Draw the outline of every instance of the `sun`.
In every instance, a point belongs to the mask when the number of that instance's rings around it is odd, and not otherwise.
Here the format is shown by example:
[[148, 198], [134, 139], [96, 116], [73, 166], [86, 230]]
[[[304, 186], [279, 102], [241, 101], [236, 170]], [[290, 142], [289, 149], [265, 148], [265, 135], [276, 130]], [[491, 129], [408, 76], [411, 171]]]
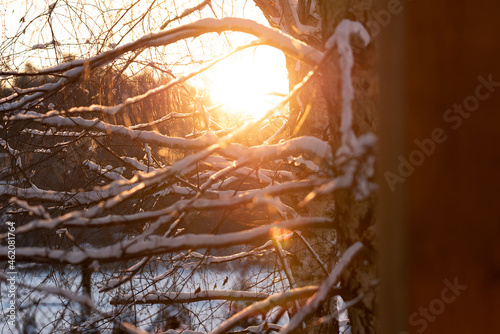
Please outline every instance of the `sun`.
[[258, 117], [262, 116], [280, 100], [281, 96], [288, 92], [288, 81], [284, 55], [279, 51], [270, 47], [263, 46], [251, 51], [246, 51], [231, 57], [216, 65], [213, 69], [209, 86], [209, 92], [212, 103], [217, 104], [222, 104], [225, 111], [234, 115], [239, 113], [242, 117], [249, 118]]

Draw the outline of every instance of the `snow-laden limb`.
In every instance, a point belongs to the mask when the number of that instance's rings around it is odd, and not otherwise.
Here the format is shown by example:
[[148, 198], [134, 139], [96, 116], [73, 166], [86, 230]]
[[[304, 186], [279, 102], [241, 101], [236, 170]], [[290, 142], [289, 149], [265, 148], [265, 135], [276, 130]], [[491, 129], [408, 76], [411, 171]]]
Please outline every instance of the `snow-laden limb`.
[[[197, 197], [190, 199], [179, 200], [167, 208], [128, 215], [111, 215], [103, 217], [97, 217], [106, 202], [101, 203], [84, 211], [76, 211], [47, 220], [34, 220], [27, 224], [19, 227], [16, 232], [20, 234], [41, 228], [48, 229], [67, 227], [98, 227], [116, 225], [122, 223], [130, 224], [134, 222], [153, 220], [162, 216], [175, 216], [182, 212], [190, 211], [223, 209], [251, 203], [255, 206], [266, 205], [273, 205], [278, 209], [286, 213], [296, 216], [289, 208], [279, 201], [278, 195], [295, 191], [309, 190], [325, 183], [329, 179], [314, 179], [308, 180], [294, 181], [272, 185], [259, 189], [254, 189], [242, 192], [232, 197], [221, 196], [216, 199], [208, 199]], [[63, 200], [73, 200], [77, 199], [85, 203], [89, 203], [88, 199], [107, 198], [113, 193], [118, 193], [114, 199], [117, 203], [124, 201], [115, 198], [120, 196], [125, 197], [128, 190], [122, 189], [136, 189], [129, 186], [118, 187], [114, 184], [120, 184], [124, 181], [116, 181], [99, 191], [76, 193], [77, 197], [72, 197], [64, 193], [29, 188], [27, 189], [0, 185], [0, 194], [20, 197], [24, 199], [35, 199], [67, 203]], [[137, 190], [145, 188], [144, 183], [140, 183]], [[221, 195], [225, 192], [217, 192]], [[6, 235], [0, 235], [1, 239]]]
[[119, 173], [106, 168], [101, 168], [103, 167], [94, 162], [89, 160], [84, 160], [86, 161], [83, 161], [82, 165], [85, 166], [91, 170], [95, 171], [99, 174], [111, 180], [127, 180]]
[[[41, 136], [67, 137], [80, 137], [85, 134], [83, 132], [61, 131], [56, 131], [52, 129], [42, 130], [27, 128], [26, 128], [21, 131], [21, 134], [25, 134]], [[95, 133], [91, 132], [89, 133], [94, 137], [102, 136], [103, 134], [102, 133], [94, 132]]]
[[103, 199], [112, 197], [117, 195], [131, 186], [125, 185], [121, 187], [116, 184], [116, 186], [103, 188], [86, 192], [61, 192], [50, 190], [43, 190], [33, 185], [29, 188], [22, 188], [10, 185], [0, 185], [0, 196], [4, 196], [17, 197], [24, 200], [34, 200], [46, 202], [60, 203], [64, 205], [73, 205], [88, 204], [102, 201]]
[[[10, 96], [0, 99], [0, 110], [7, 111], [19, 109], [31, 102], [37, 101], [45, 95], [56, 91], [62, 88], [70, 82], [77, 80], [83, 73], [105, 65], [128, 52], [137, 50], [141, 48], [145, 48], [169, 45], [184, 39], [194, 38], [207, 33], [229, 31], [241, 32], [253, 35], [259, 38], [260, 43], [272, 46], [281, 50], [293, 57], [310, 64], [314, 65], [319, 63], [323, 57], [323, 53], [302, 42], [275, 29], [264, 26], [252, 20], [229, 17], [219, 19], [202, 19], [198, 21], [171, 29], [148, 34], [134, 41], [87, 59], [75, 60], [42, 70], [37, 71], [36, 75], [45, 75], [64, 72], [61, 79], [54, 83], [47, 83], [38, 87], [20, 90]], [[0, 72], [0, 75], [20, 75], [16, 72]], [[24, 95], [21, 99], [14, 101], [20, 94]]]
[[[241, 127], [229, 134], [219, 140], [215, 139], [216, 143], [210, 146], [204, 150], [186, 157], [176, 162], [169, 168], [150, 173], [140, 178], [142, 182], [131, 189], [123, 192], [116, 196], [102, 203], [97, 207], [90, 208], [85, 212], [74, 213], [73, 216], [82, 217], [91, 217], [97, 213], [113, 207], [141, 191], [158, 184], [162, 183], [166, 179], [178, 173], [182, 173], [191, 170], [199, 162], [218, 151], [222, 152], [228, 149], [233, 158], [243, 156], [248, 151], [243, 150], [244, 146], [230, 143], [236, 138], [252, 130], [272, 113], [277, 107], [285, 105], [307, 82], [315, 72], [311, 70], [301, 82], [294, 87], [278, 105], [271, 109], [261, 118], [246, 123]], [[325, 152], [324, 146], [318, 151], [316, 147], [306, 146], [314, 153], [323, 153], [324, 155], [331, 154], [329, 150]], [[310, 145], [315, 140], [310, 137], [302, 137], [307, 139]], [[66, 215], [62, 220], [73, 218]], [[134, 182], [139, 179], [134, 177], [130, 182]], [[255, 162], [263, 162], [262, 157]], [[235, 151], [234, 147], [239, 147], [240, 149]], [[279, 152], [283, 154], [283, 148]]]
[[148, 166], [140, 162], [134, 157], [130, 157], [122, 156], [121, 159], [125, 162], [131, 165], [138, 170], [146, 173], [151, 172], [156, 170], [157, 169], [151, 166]]
[[[96, 219], [96, 215], [105, 206], [109, 207], [125, 200], [124, 189], [129, 191], [126, 195], [131, 196], [134, 192], [162, 183], [166, 178], [179, 172], [187, 172], [197, 162], [208, 158], [217, 147], [214, 147], [187, 157], [177, 162], [168, 169], [155, 170], [147, 174], [137, 175], [129, 181], [115, 181], [101, 190], [79, 193], [66, 193], [41, 190], [37, 188], [20, 188], [12, 186], [0, 186], [0, 194], [19, 197], [26, 200], [31, 199], [78, 204], [95, 202], [114, 195], [113, 204], [102, 203], [92, 209], [74, 212], [46, 221], [36, 220], [19, 228], [17, 232], [22, 233], [38, 228], [49, 228], [91, 226], [95, 227], [145, 220], [187, 209], [192, 210], [223, 208], [251, 202], [259, 197], [263, 199], [268, 195], [276, 195], [287, 191], [300, 190], [319, 186], [328, 181], [319, 179], [285, 183], [243, 193], [230, 199], [221, 199], [209, 200], [198, 198], [194, 203], [189, 200], [182, 200], [165, 210], [142, 213], [122, 217], [114, 215]], [[293, 154], [308, 153], [329, 159], [331, 155], [330, 147], [326, 142], [310, 137], [300, 137], [287, 142], [275, 145], [265, 145], [248, 148], [234, 144], [238, 149], [242, 149], [245, 153], [238, 156], [246, 157], [238, 164], [245, 164], [256, 157], [264, 161], [286, 157]], [[139, 162], [130, 159], [126, 161], [133, 164], [140, 169]], [[276, 202], [276, 206], [287, 211], [280, 203]], [[212, 184], [218, 178], [211, 176]], [[142, 181], [138, 186], [138, 181]]]
[[[272, 253], [272, 250], [262, 250], [258, 251], [252, 250], [253, 251], [241, 252], [224, 256], [219, 256], [207, 255], [196, 252], [191, 252], [186, 255], [182, 258], [182, 261], [176, 257], [172, 260], [174, 260], [173, 266], [177, 267], [181, 267], [184, 269], [188, 269], [192, 267], [199, 267], [200, 265], [219, 264], [243, 259], [249, 257], [260, 257], [268, 255]], [[193, 260], [190, 262], [184, 263], [188, 260]]]
[[45, 219], [50, 219], [50, 217], [45, 208], [41, 205], [31, 205], [27, 202], [19, 199], [15, 197], [12, 197], [9, 201], [9, 203], [14, 204], [30, 213], [40, 217], [43, 217]]
[[[158, 46], [163, 46], [171, 44], [183, 39], [194, 38], [207, 33], [220, 33], [226, 31], [231, 31], [247, 33], [259, 38], [263, 43], [279, 49], [300, 60], [314, 65], [320, 62], [323, 54], [322, 52], [288, 35], [283, 34], [280, 30], [267, 27], [252, 20], [233, 17], [227, 17], [220, 19], [205, 18], [194, 22], [170, 29], [147, 34], [136, 40], [90, 58], [82, 60], [75, 60], [42, 70], [38, 70], [36, 74], [45, 75], [63, 72], [76, 68], [80, 68], [85, 65], [94, 68], [98, 65], [101, 66], [113, 60], [130, 51], [136, 50], [140, 48]], [[14, 71], [0, 72], [1, 76], [13, 76], [20, 74]]]
[[15, 162], [17, 167], [22, 168], [22, 162], [19, 151], [10, 147], [9, 143], [7, 143], [4, 139], [0, 138], [0, 145], [3, 149], [9, 153], [12, 158], [14, 158]]
[[[331, 218], [318, 217], [314, 218], [300, 218], [258, 227], [243, 231], [216, 235], [210, 234], [188, 234], [172, 238], [164, 238], [156, 236], [151, 236], [147, 239], [142, 240], [132, 239], [102, 248], [84, 248], [70, 252], [57, 249], [53, 249], [29, 247], [17, 247], [16, 252], [16, 260], [20, 262], [28, 261], [35, 263], [41, 263], [52, 262], [77, 265], [94, 261], [105, 263], [153, 255], [176, 252], [192, 249], [211, 248], [219, 248], [247, 243], [253, 240], [272, 237], [277, 229], [287, 229], [292, 230], [296, 228], [305, 227], [311, 228], [324, 226], [333, 222]], [[0, 260], [8, 260], [8, 247], [2, 246], [0, 250]]]
[[269, 297], [269, 294], [249, 291], [225, 290], [202, 290], [198, 292], [167, 292], [151, 291], [145, 294], [139, 294], [133, 295], [129, 294], [121, 295], [110, 300], [111, 305], [130, 304], [174, 304], [191, 303], [200, 301], [211, 300], [236, 301], [243, 301], [247, 302], [260, 301]]
[[[260, 246], [251, 250], [228, 255], [222, 256], [218, 256], [203, 254], [193, 251], [188, 252], [187, 254], [181, 253], [178, 254], [172, 258], [172, 267], [188, 269], [194, 267], [199, 267], [200, 265], [219, 264], [243, 259], [249, 257], [262, 257], [273, 253], [274, 250], [268, 249], [273, 244], [273, 240], [282, 241], [288, 240], [293, 237], [293, 233], [287, 233], [289, 234], [275, 235], [272, 240], [268, 240], [267, 242]], [[191, 262], [185, 263], [185, 261], [189, 261], [194, 260]], [[286, 256], [286, 251], [282, 253]]]
[[[280, 176], [285, 178], [292, 179], [294, 175], [291, 172], [282, 170], [272, 170], [261, 168], [257, 170], [247, 167], [243, 166], [233, 171], [237, 175], [255, 178], [262, 182], [269, 184], [273, 183], [273, 179]], [[221, 156], [215, 156], [213, 155], [206, 158], [202, 163], [215, 168], [222, 169], [227, 167], [234, 166], [233, 162]]]
[[[322, 52], [309, 46], [302, 42], [275, 29], [264, 26], [252, 20], [232, 17], [227, 17], [220, 19], [202, 19], [198, 21], [171, 29], [149, 34], [130, 44], [138, 44], [144, 47], [167, 45], [182, 39], [197, 37], [203, 34], [213, 32], [233, 31], [247, 33], [259, 38], [263, 43], [279, 49], [290, 55], [310, 64], [317, 64], [321, 60]], [[122, 47], [126, 50], [133, 48], [129, 44]]]
[[367, 197], [370, 193], [376, 189], [376, 185], [369, 180], [374, 176], [374, 165], [375, 159], [372, 153], [377, 141], [376, 135], [372, 133], [366, 133], [357, 137], [352, 127], [353, 123], [352, 101], [354, 97], [354, 89], [352, 81], [352, 68], [354, 64], [354, 57], [350, 41], [351, 34], [358, 34], [365, 46], [370, 42], [370, 37], [368, 33], [361, 23], [344, 19], [337, 27], [334, 33], [326, 42], [325, 46], [329, 51], [336, 45], [340, 57], [340, 61], [342, 85], [341, 89], [342, 101], [342, 109], [340, 130], [341, 134], [341, 144], [336, 153], [336, 160], [344, 174], [333, 183], [329, 190], [333, 190], [332, 187], [340, 187], [342, 188], [354, 186], [354, 194], [356, 199], [360, 200]]
[[305, 155], [319, 159], [324, 159], [327, 163], [330, 162], [332, 158], [330, 145], [326, 142], [317, 138], [309, 136], [300, 137], [291, 139], [282, 143], [271, 145], [261, 145], [252, 147], [245, 152], [250, 156], [240, 156], [241, 161], [248, 160], [262, 161], [278, 159], [287, 156], [300, 156]]
[[255, 206], [267, 204], [271, 204], [283, 210], [287, 209], [278, 202], [268, 197], [280, 195], [280, 194], [309, 189], [319, 186], [326, 181], [322, 179], [314, 179], [310, 180], [295, 181], [278, 184], [270, 185], [261, 189], [253, 189], [242, 192], [232, 197], [225, 197], [217, 199], [211, 199], [197, 198], [190, 200], [179, 200], [169, 208], [169, 213], [176, 212], [198, 210], [210, 210], [234, 207], [244, 204], [253, 203]]
[[328, 278], [323, 283], [315, 295], [310, 298], [305, 306], [293, 316], [289, 323], [285, 325], [280, 333], [283, 334], [289, 334], [293, 332], [301, 325], [303, 321], [307, 320], [328, 297], [331, 290], [337, 282], [342, 272], [357, 252], [362, 249], [363, 245], [362, 243], [358, 241], [349, 247], [344, 253], [338, 262], [332, 270]]
[[333, 35], [328, 40], [325, 45], [327, 49], [331, 49], [336, 45], [340, 57], [340, 61], [342, 84], [342, 113], [340, 129], [342, 145], [337, 152], [337, 156], [344, 155], [349, 155], [352, 147], [356, 146], [356, 137], [352, 128], [353, 115], [352, 114], [352, 100], [354, 97], [354, 91], [351, 73], [354, 62], [354, 57], [350, 41], [351, 34], [358, 34], [366, 46], [370, 42], [370, 37], [368, 33], [361, 23], [345, 19], [337, 26]]
[[154, 144], [164, 147], [188, 150], [195, 150], [205, 148], [217, 142], [218, 137], [209, 131], [200, 137], [195, 139], [188, 139], [177, 137], [169, 137], [161, 134], [155, 131], [148, 131], [134, 130], [121, 125], [115, 125], [104, 122], [98, 119], [91, 120], [80, 117], [74, 117], [60, 116], [56, 110], [45, 114], [38, 113], [31, 111], [21, 114], [17, 114], [10, 117], [4, 117], [4, 120], [12, 121], [21, 120], [31, 120], [46, 125], [58, 127], [76, 128], [81, 129], [98, 131], [112, 135], [122, 136], [131, 140], [145, 143]]
[[[72, 227], [81, 228], [98, 228], [119, 225], [136, 224], [134, 223], [147, 222], [156, 219], [161, 216], [166, 217], [169, 215], [162, 210], [158, 211], [148, 211], [127, 215], [109, 215], [107, 216], [94, 218], [81, 216], [78, 211], [69, 213], [65, 216], [56, 217], [51, 219], [39, 220], [41, 219], [34, 220], [24, 225], [20, 226], [16, 229], [16, 234], [21, 234], [38, 229], [51, 229], [63, 227], [68, 228]], [[6, 238], [8, 234], [0, 235], [0, 239]]]
[[60, 46], [61, 44], [60, 42], [53, 40], [49, 41], [51, 42], [44, 43], [40, 43], [36, 44], [31, 47], [32, 50], [40, 49], [44, 49], [48, 47], [49, 46]]
[[354, 192], [354, 196], [356, 200], [361, 200], [369, 196], [373, 191], [377, 190], [377, 184], [371, 181], [375, 174], [375, 158], [373, 151], [377, 141], [377, 137], [371, 133], [367, 133], [357, 138], [358, 144], [349, 159], [343, 162], [342, 167], [344, 174], [338, 176], [326, 182], [309, 193], [301, 203], [299, 203], [299, 207], [303, 207], [319, 195], [330, 194], [336, 190], [349, 188], [355, 185]]
[[220, 334], [225, 333], [233, 327], [240, 321], [257, 314], [265, 312], [277, 306], [289, 304], [300, 299], [306, 298], [317, 292], [318, 288], [317, 286], [310, 286], [306, 287], [303, 287], [280, 293], [270, 296], [264, 300], [253, 304], [240, 311], [225, 321], [213, 330], [208, 333], [211, 334]]
[[[336, 311], [320, 318], [318, 322], [321, 324], [331, 321], [334, 319], [338, 318], [342, 313], [346, 311], [351, 307], [358, 303], [358, 302], [362, 300], [366, 293], [362, 292], [360, 294], [353, 299], [344, 302], [342, 307]], [[344, 321], [348, 322], [348, 319], [344, 319]]]
[[[74, 68], [64, 73], [64, 77], [54, 83], [47, 83], [38, 87], [22, 89], [16, 88], [16, 93], [4, 98], [0, 99], [0, 111], [8, 112], [7, 111], [19, 110], [31, 103], [34, 103], [46, 96], [61, 89], [70, 82], [77, 79], [82, 73], [84, 69], [83, 66], [78, 68]], [[20, 99], [16, 100], [20, 95], [24, 95]]]

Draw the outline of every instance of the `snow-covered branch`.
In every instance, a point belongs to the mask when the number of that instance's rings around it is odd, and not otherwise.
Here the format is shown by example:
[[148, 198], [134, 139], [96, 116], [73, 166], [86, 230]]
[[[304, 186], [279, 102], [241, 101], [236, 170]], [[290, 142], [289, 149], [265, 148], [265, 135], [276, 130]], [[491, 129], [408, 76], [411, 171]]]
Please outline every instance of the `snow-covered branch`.
[[155, 131], [148, 131], [136, 130], [120, 125], [116, 125], [110, 124], [98, 119], [89, 120], [81, 117], [62, 116], [55, 110], [45, 114], [29, 111], [25, 113], [20, 113], [10, 117], [5, 117], [4, 120], [13, 121], [23, 121], [30, 120], [45, 125], [57, 127], [74, 128], [97, 131], [123, 137], [129, 140], [152, 144], [153, 143], [165, 147], [188, 150], [202, 149], [217, 142], [217, 138], [213, 133], [209, 132], [196, 139], [187, 139], [179, 137], [169, 137], [161, 134]]
[[[61, 89], [69, 83], [78, 80], [84, 73], [105, 65], [128, 52], [144, 48], [168, 45], [184, 39], [194, 38], [207, 33], [214, 32], [233, 31], [246, 33], [258, 37], [261, 43], [275, 47], [300, 60], [314, 65], [319, 63], [323, 57], [323, 53], [300, 41], [277, 30], [262, 25], [252, 20], [237, 18], [231, 18], [213, 19], [207, 18], [171, 29], [145, 35], [137, 40], [115, 48], [88, 59], [71, 61], [51, 68], [37, 71], [36, 75], [46, 75], [63, 72], [61, 79], [54, 83], [47, 83], [42, 86], [20, 90], [11, 96], [0, 99], [0, 111], [9, 111], [23, 108], [29, 103], [36, 101], [46, 95]], [[0, 72], [1, 76], [17, 75], [17, 72]], [[20, 100], [14, 101], [19, 95], [24, 95]]]
[[199, 301], [210, 300], [237, 301], [258, 301], [263, 300], [269, 297], [269, 294], [247, 291], [225, 290], [202, 290], [198, 292], [163, 292], [155, 291], [149, 292], [143, 295], [121, 295], [112, 299], [110, 303], [113, 305], [126, 304], [161, 304], [190, 303]]
[[[188, 234], [172, 238], [164, 238], [156, 236], [152, 236], [148, 239], [140, 241], [134, 239], [103, 248], [88, 248], [71, 252], [67, 252], [62, 250], [42, 248], [20, 247], [16, 249], [16, 261], [45, 262], [55, 262], [76, 265], [96, 261], [104, 263], [122, 260], [191, 249], [210, 248], [218, 248], [247, 243], [253, 240], [272, 237], [276, 229], [293, 229], [301, 227], [313, 228], [330, 224], [334, 221], [329, 218], [299, 218], [296, 219], [259, 227], [239, 232], [221, 234], [217, 235], [209, 234]], [[0, 251], [0, 260], [8, 260], [8, 247], [1, 246]]]

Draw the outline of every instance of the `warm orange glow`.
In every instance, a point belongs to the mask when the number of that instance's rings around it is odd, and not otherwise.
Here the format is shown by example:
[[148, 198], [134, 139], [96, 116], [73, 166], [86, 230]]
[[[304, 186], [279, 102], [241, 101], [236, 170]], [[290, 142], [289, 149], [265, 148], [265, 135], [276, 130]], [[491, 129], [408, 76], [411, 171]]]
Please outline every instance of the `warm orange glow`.
[[282, 241], [287, 238], [279, 238], [281, 236], [287, 235], [291, 233], [292, 231], [282, 228], [278, 228], [274, 227], [271, 229], [273, 238], [279, 237], [278, 238], [279, 242], [280, 241]]
[[211, 99], [214, 104], [223, 104], [225, 111], [234, 114], [240, 114], [245, 117], [257, 117], [261, 116], [278, 102], [280, 98], [275, 93], [286, 94], [288, 90], [288, 82], [284, 56], [281, 52], [269, 47], [260, 47], [255, 50], [243, 52], [220, 63], [215, 66], [211, 75], [212, 80], [209, 86], [209, 92]]

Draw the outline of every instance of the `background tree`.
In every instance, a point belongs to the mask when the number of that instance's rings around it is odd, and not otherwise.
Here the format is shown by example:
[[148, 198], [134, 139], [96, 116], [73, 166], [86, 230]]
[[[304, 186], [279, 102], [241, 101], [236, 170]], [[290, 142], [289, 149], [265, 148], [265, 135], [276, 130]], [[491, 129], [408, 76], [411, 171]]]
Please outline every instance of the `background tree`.
[[[373, 108], [374, 102], [373, 47], [360, 19], [369, 7], [362, 0], [354, 5], [308, 2], [257, 2], [270, 24], [283, 32], [246, 19], [226, 17], [231, 10], [247, 12], [244, 5], [209, 2], [178, 4], [156, 1], [137, 1], [118, 7], [116, 3], [60, 3], [56, 1], [34, 15], [29, 10], [21, 18], [19, 32], [2, 43], [3, 57], [0, 142], [5, 159], [0, 192], [2, 197], [3, 241], [0, 258], [6, 262], [5, 280], [13, 268], [19, 271], [18, 316], [32, 317], [46, 294], [51, 294], [49, 323], [39, 324], [41, 330], [101, 331], [182, 330], [189, 328], [218, 334], [236, 329], [261, 332], [331, 332], [339, 330], [338, 322], [341, 305], [331, 301], [340, 295], [349, 307], [353, 333], [375, 332], [374, 314], [376, 274], [373, 229]], [[263, 115], [243, 121], [226, 116], [227, 106], [213, 105], [203, 90], [187, 83], [231, 55], [266, 44], [286, 53], [291, 89]], [[72, 22], [61, 40], [58, 33], [59, 22]], [[352, 51], [351, 36], [358, 45], [369, 45], [367, 50]], [[24, 36], [37, 27], [36, 44]], [[16, 244], [15, 263], [9, 256], [9, 245]], [[258, 38], [250, 41], [235, 38], [242, 33]], [[39, 65], [29, 58], [35, 53]], [[244, 43], [234, 48], [234, 40]]]

